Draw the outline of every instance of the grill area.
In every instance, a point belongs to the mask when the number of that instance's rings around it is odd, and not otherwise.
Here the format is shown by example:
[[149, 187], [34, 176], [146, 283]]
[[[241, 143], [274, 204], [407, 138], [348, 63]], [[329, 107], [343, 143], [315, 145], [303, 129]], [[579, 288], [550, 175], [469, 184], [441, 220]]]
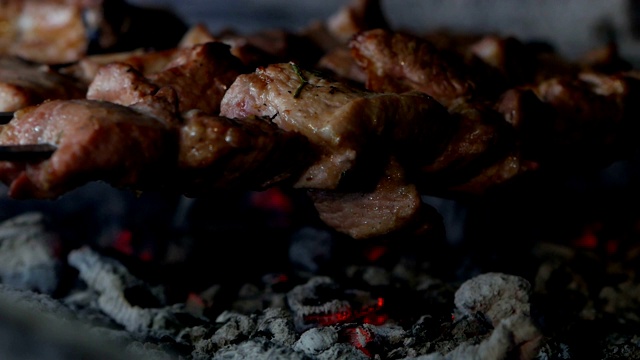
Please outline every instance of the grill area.
[[[264, 191], [221, 190], [196, 198], [150, 191], [133, 192], [96, 181], [71, 191], [56, 200], [14, 200], [3, 193], [0, 203], [0, 350], [3, 359], [299, 359], [640, 359], [640, 230], [638, 153], [635, 147], [622, 158], [604, 166], [574, 172], [556, 168], [529, 174], [480, 196], [451, 199], [426, 194], [421, 198], [442, 216], [442, 225], [421, 233], [354, 239], [321, 222], [312, 202], [303, 190], [277, 186]], [[567, 31], [556, 38], [571, 55], [602, 40], [617, 40], [625, 57], [635, 62], [635, 38], [631, 26], [634, 1], [616, 2], [606, 14], [595, 2], [579, 26], [588, 27], [591, 37], [579, 37]], [[469, 27], [484, 28], [494, 19], [498, 28], [511, 26], [518, 35], [526, 36], [524, 26], [513, 27], [517, 19], [500, 16], [510, 12], [521, 15], [525, 11], [506, 8], [489, 16], [464, 1], [434, 2], [431, 17], [458, 12]], [[251, 2], [245, 10], [265, 15], [245, 30], [257, 25], [304, 24], [331, 6], [277, 12], [274, 4]], [[190, 6], [166, 2], [187, 18], [205, 18], [212, 28], [224, 26], [224, 19], [247, 16], [236, 8], [195, 2]], [[548, 13], [556, 6], [564, 10], [587, 6], [570, 1], [563, 5], [536, 4], [539, 13]], [[384, 3], [390, 17], [404, 27], [401, 8]], [[529, 29], [536, 39], [545, 36], [537, 25]], [[449, 16], [437, 25], [451, 25]]]
[[[63, 226], [45, 211], [29, 211], [6, 220], [0, 227], [2, 254], [2, 351], [9, 358], [191, 358], [195, 359], [226, 358], [410, 359], [421, 358], [536, 358], [569, 359], [595, 356], [604, 359], [638, 358], [638, 321], [638, 214], [628, 210], [635, 191], [630, 187], [586, 187], [574, 192], [554, 181], [543, 193], [515, 198], [523, 189], [471, 204], [441, 203], [446, 222], [466, 225], [462, 239], [433, 238], [428, 241], [410, 238], [366, 242], [350, 239], [314, 221], [308, 204], [293, 195], [279, 192], [238, 194], [231, 199], [240, 207], [215, 214], [207, 200], [179, 199], [169, 226], [147, 234], [145, 226], [124, 221], [106, 226], [100, 218], [92, 225], [103, 226], [92, 245], [68, 239], [84, 238], [86, 229]], [[163, 223], [147, 212], [140, 222]], [[160, 200], [143, 198], [128, 201], [150, 202], [157, 209]], [[80, 223], [71, 210], [64, 217], [76, 224]], [[119, 192], [105, 188], [110, 198]], [[566, 182], [575, 190], [575, 177]], [[584, 185], [595, 179], [580, 179]]]

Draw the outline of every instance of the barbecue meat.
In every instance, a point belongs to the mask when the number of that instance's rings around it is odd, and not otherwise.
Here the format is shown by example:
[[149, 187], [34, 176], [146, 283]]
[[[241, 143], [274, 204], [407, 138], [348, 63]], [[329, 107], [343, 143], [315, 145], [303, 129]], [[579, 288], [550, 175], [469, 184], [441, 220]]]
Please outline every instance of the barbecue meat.
[[569, 160], [572, 169], [605, 165], [631, 151], [636, 142], [629, 136], [638, 130], [638, 113], [637, 97], [640, 93], [640, 84], [635, 77], [622, 74], [609, 75], [594, 73], [582, 73], [574, 77], [557, 77], [546, 80], [536, 85], [533, 90], [544, 103], [549, 105], [552, 110], [552, 128], [546, 139], [549, 154], [554, 157], [548, 160], [554, 165], [559, 165], [566, 168]]
[[72, 189], [89, 181], [102, 180], [119, 187], [134, 187], [138, 189], [153, 187], [158, 178], [165, 178], [172, 173], [167, 170], [175, 161], [177, 141], [162, 121], [133, 109], [111, 103], [89, 100], [53, 100], [38, 106], [26, 108], [16, 113], [13, 120], [0, 128], [0, 144], [52, 144], [58, 148], [49, 159], [35, 163], [11, 162], [0, 162], [0, 179], [9, 186], [8, 196], [16, 199], [37, 198], [55, 198]]
[[421, 232], [435, 229], [440, 225], [442, 220], [434, 209], [421, 201], [421, 197], [415, 185], [407, 182], [403, 168], [394, 159], [389, 159], [387, 168], [373, 189], [354, 192], [346, 192], [326, 190], [309, 190], [308, 194], [312, 200], [321, 220], [331, 227], [356, 239], [362, 239], [386, 235], [396, 231], [412, 229], [417, 232]]
[[320, 155], [320, 159], [305, 171], [295, 186], [303, 188], [335, 189], [346, 174], [359, 165], [365, 164], [370, 168], [385, 166], [374, 162], [382, 150], [397, 154], [401, 163], [428, 163], [442, 150], [449, 125], [448, 113], [441, 105], [425, 94], [415, 92], [404, 94], [386, 94], [369, 92], [323, 77], [318, 74], [301, 69], [293, 63], [280, 63], [257, 69], [255, 73], [240, 75], [223, 97], [221, 105], [221, 116], [240, 119], [252, 116], [269, 118], [283, 130], [298, 133], [306, 137]]
[[9, 112], [15, 111], [30, 105], [36, 105], [47, 99], [68, 99], [83, 98], [87, 90], [86, 84], [73, 78], [61, 74], [47, 65], [39, 65], [11, 56], [1, 56], [0, 61], [0, 111]]
[[179, 107], [181, 112], [196, 109], [212, 114], [218, 114], [221, 99], [227, 89], [239, 74], [245, 71], [244, 66], [239, 59], [231, 54], [229, 46], [222, 43], [210, 42], [179, 50], [162, 71], [145, 76], [130, 65], [116, 62], [102, 67], [90, 85], [87, 94], [87, 98], [108, 101], [123, 105], [130, 105], [135, 103], [145, 96], [152, 95], [162, 87], [171, 87], [178, 95]]
[[197, 110], [193, 110], [184, 114], [184, 123], [179, 129], [179, 148], [178, 163], [182, 192], [188, 196], [205, 196], [214, 189], [259, 190], [294, 179], [315, 159], [305, 138], [298, 134], [283, 131], [270, 121], [253, 117], [234, 119], [209, 115]]
[[[187, 28], [183, 21], [169, 11], [132, 6], [121, 0], [2, 0], [0, 4], [0, 21], [2, 28], [0, 35], [0, 55], [14, 55], [31, 61], [48, 64], [63, 64], [77, 61], [87, 55], [112, 51], [127, 51], [141, 47], [164, 49], [175, 45]], [[149, 26], [149, 24], [162, 24], [159, 26]]]
[[87, 11], [96, 14], [96, 8], [83, 7], [81, 2], [39, 1], [20, 0], [22, 1], [0, 1], [0, 21], [3, 25], [3, 30], [0, 37], [0, 53], [14, 55], [37, 62], [46, 63], [63, 63], [77, 60], [85, 54], [89, 44], [83, 19], [83, 12]]
[[430, 95], [445, 106], [460, 98], [470, 98], [476, 94], [478, 84], [474, 80], [474, 76], [465, 65], [463, 58], [456, 53], [439, 49], [429, 41], [413, 35], [381, 29], [374, 29], [357, 34], [350, 43], [351, 50], [356, 61], [363, 69], [367, 75], [366, 86], [370, 90], [380, 92], [400, 92], [412, 90], [418, 90]]

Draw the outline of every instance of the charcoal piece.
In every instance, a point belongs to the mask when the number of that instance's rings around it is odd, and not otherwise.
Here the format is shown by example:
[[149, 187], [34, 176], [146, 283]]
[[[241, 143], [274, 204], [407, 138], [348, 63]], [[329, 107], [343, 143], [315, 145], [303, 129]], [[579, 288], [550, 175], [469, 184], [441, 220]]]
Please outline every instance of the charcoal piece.
[[291, 348], [275, 344], [262, 337], [257, 337], [241, 343], [227, 346], [219, 351], [212, 357], [200, 357], [194, 356], [194, 360], [205, 359], [219, 360], [230, 359], [259, 359], [282, 360], [310, 360], [304, 354], [293, 351]]
[[286, 310], [278, 308], [268, 308], [263, 311], [263, 313], [258, 321], [257, 328], [258, 333], [264, 334], [268, 334], [271, 340], [282, 345], [291, 346], [296, 342], [297, 336], [291, 314]]
[[327, 327], [313, 328], [308, 330], [303, 333], [293, 347], [297, 351], [303, 352], [308, 355], [313, 356], [318, 354], [328, 349], [338, 341], [338, 331], [333, 327], [329, 326]]
[[529, 316], [530, 312], [529, 296], [531, 287], [529, 282], [525, 279], [517, 276], [499, 273], [484, 273], [464, 282], [456, 292], [454, 300], [456, 307], [456, 311], [461, 315], [473, 315], [477, 313], [483, 314], [490, 323], [496, 328], [501, 321], [514, 315], [520, 315]]
[[[182, 303], [167, 305], [161, 288], [149, 286], [129, 273], [127, 269], [120, 263], [113, 259], [102, 256], [87, 247], [71, 251], [68, 257], [69, 264], [75, 267], [79, 272], [80, 278], [86, 282], [88, 286], [99, 294], [97, 302], [100, 309], [128, 331], [139, 336], [148, 336], [158, 338], [165, 336], [176, 339], [186, 327], [200, 325], [197, 318], [193, 317], [186, 309], [186, 305]], [[159, 305], [155, 307], [140, 307], [135, 301], [142, 297], [156, 301], [144, 300], [147, 304], [153, 302]]]
[[18, 289], [31, 290], [42, 293], [51, 294], [56, 290], [59, 284], [59, 276], [62, 264], [56, 256], [56, 249], [58, 242], [57, 236], [46, 229], [44, 214], [36, 212], [27, 212], [0, 223], [0, 282], [4, 284]]

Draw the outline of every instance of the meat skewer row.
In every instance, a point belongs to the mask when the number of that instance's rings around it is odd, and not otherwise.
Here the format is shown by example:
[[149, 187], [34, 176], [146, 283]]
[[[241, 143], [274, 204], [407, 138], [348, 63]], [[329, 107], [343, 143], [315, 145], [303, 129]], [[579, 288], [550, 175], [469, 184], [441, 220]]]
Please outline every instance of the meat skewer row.
[[[221, 99], [219, 116], [196, 110], [180, 113], [175, 89], [168, 85], [128, 106], [95, 99], [50, 101], [38, 106], [17, 112], [15, 118], [0, 131], [0, 144], [52, 144], [58, 147], [49, 159], [36, 163], [1, 162], [0, 179], [9, 185], [10, 195], [17, 198], [53, 198], [87, 181], [104, 180], [115, 186], [180, 192], [195, 196], [205, 195], [210, 189], [233, 187], [255, 189], [279, 185], [307, 189], [321, 217], [328, 225], [355, 238], [365, 238], [387, 234], [400, 229], [429, 229], [433, 223], [433, 211], [421, 201], [416, 174], [446, 175], [451, 166], [438, 166], [438, 161], [453, 165], [466, 157], [463, 153], [452, 154], [451, 140], [465, 133], [459, 129], [486, 123], [486, 129], [504, 128], [509, 140], [495, 149], [510, 149], [517, 151], [506, 157], [518, 163], [518, 137], [494, 116], [488, 120], [483, 114], [500, 114], [460, 104], [460, 110], [448, 110], [423, 92], [381, 93], [367, 91], [328, 79], [290, 63], [281, 63], [258, 69], [253, 73], [239, 75]], [[484, 154], [486, 147], [479, 146], [472, 153]], [[519, 167], [511, 175], [515, 175], [526, 169]]]
[[[579, 158], [580, 151], [570, 152], [584, 129], [579, 121], [555, 122], [546, 116], [551, 109], [562, 120], [578, 104], [594, 115], [592, 135], [608, 134], [600, 139], [596, 152], [615, 143], [621, 128], [626, 129], [629, 98], [634, 94], [633, 76], [607, 77], [586, 75], [571, 85], [554, 78], [546, 85], [508, 88], [502, 80], [497, 85], [486, 81], [487, 66], [467, 67], [468, 63], [419, 38], [382, 29], [367, 30], [357, 26], [358, 35], [347, 45], [368, 89], [330, 79], [291, 63], [271, 63], [248, 74], [245, 62], [216, 40], [178, 51], [160, 59], [160, 72], [147, 72], [128, 60], [97, 67], [87, 88], [87, 99], [46, 102], [36, 107], [23, 109], [0, 133], [0, 144], [51, 144], [58, 149], [47, 160], [36, 162], [2, 162], [0, 179], [10, 185], [10, 195], [17, 198], [54, 198], [87, 181], [103, 180], [120, 187], [172, 191], [203, 197], [213, 188], [228, 187], [259, 189], [270, 186], [290, 186], [308, 191], [322, 219], [329, 225], [355, 238], [369, 238], [408, 228], [421, 232], [433, 225], [434, 211], [421, 201], [420, 194], [477, 194], [548, 162], [561, 149], [567, 159]], [[557, 133], [556, 146], [545, 146], [545, 136]], [[601, 121], [606, 110], [617, 115], [611, 122]], [[603, 110], [592, 113], [593, 103]], [[331, 48], [345, 50], [334, 43]], [[499, 66], [501, 61], [487, 62]]]

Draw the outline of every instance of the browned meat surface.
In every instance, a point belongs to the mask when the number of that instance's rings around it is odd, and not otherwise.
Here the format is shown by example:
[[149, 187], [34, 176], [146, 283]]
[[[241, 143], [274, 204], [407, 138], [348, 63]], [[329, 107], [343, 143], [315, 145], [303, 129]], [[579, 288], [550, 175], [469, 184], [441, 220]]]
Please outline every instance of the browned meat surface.
[[362, 32], [353, 38], [350, 45], [357, 63], [363, 68], [367, 76], [366, 87], [372, 91], [383, 92], [401, 92], [411, 90], [419, 90], [431, 96], [441, 103], [446, 106], [458, 98], [467, 98], [475, 95], [477, 86], [462, 59], [453, 52], [446, 52], [439, 49], [431, 43], [416, 36], [379, 29]]
[[[184, 23], [176, 16], [166, 11], [132, 6], [121, 0], [5, 0], [0, 2], [0, 21], [2, 28], [0, 35], [0, 55], [15, 55], [36, 62], [50, 64], [62, 64], [76, 61], [89, 54], [101, 52], [130, 50], [142, 46], [159, 49], [167, 48], [175, 45], [186, 29]], [[150, 27], [150, 23], [163, 25]]]
[[346, 81], [352, 81], [361, 84], [365, 84], [367, 77], [364, 71], [357, 63], [353, 57], [349, 48], [345, 46], [340, 46], [328, 51], [318, 62], [315, 66], [319, 69], [333, 74], [333, 75]]
[[153, 74], [162, 70], [173, 58], [178, 49], [174, 48], [172, 49], [157, 51], [148, 51], [141, 49], [125, 52], [92, 55], [84, 57], [78, 61], [66, 66], [60, 68], [60, 72], [80, 79], [88, 83], [92, 82], [100, 69], [104, 66], [114, 63], [123, 63], [128, 65], [145, 75]]
[[313, 154], [309, 149], [305, 138], [292, 132], [285, 132], [269, 121], [252, 117], [237, 120], [204, 114], [200, 111], [194, 110], [184, 114], [184, 125], [179, 128], [179, 145], [178, 168], [184, 194], [191, 196], [202, 196], [214, 189], [226, 188], [224, 189], [257, 190], [295, 178], [313, 159]]
[[0, 111], [12, 112], [30, 105], [38, 104], [48, 99], [66, 99], [83, 98], [87, 90], [87, 85], [73, 78], [61, 74], [48, 66], [35, 64], [10, 56], [1, 56], [0, 61]]
[[536, 55], [533, 50], [514, 37], [506, 37], [494, 35], [486, 35], [476, 42], [470, 45], [467, 51], [473, 56], [478, 58], [497, 71], [496, 76], [502, 77], [508, 87], [513, 87], [532, 83], [536, 77]]
[[109, 101], [123, 105], [130, 105], [135, 103], [145, 96], [152, 95], [159, 89], [163, 87], [170, 87], [177, 93], [180, 111], [184, 112], [193, 109], [197, 109], [212, 114], [218, 114], [221, 99], [227, 89], [239, 74], [244, 71], [244, 67], [240, 60], [231, 54], [227, 45], [215, 42], [210, 42], [179, 50], [163, 70], [146, 76], [129, 65], [122, 63], [113, 63], [102, 67], [90, 85], [86, 97], [90, 99]]
[[439, 225], [441, 220], [438, 214], [421, 201], [420, 194], [414, 185], [406, 181], [404, 171], [398, 163], [391, 160], [385, 171], [373, 189], [369, 190], [365, 189], [355, 192], [348, 192], [321, 190], [309, 190], [309, 194], [321, 219], [329, 226], [356, 239], [362, 239], [385, 235], [403, 229], [411, 227], [419, 228], [425, 231]]
[[163, 123], [154, 118], [129, 108], [110, 103], [87, 100], [53, 100], [38, 106], [18, 111], [10, 123], [0, 128], [0, 144], [52, 144], [58, 148], [49, 159], [35, 163], [11, 162], [0, 162], [0, 179], [9, 186], [9, 196], [19, 199], [30, 198], [53, 198], [89, 181], [101, 180], [120, 187], [134, 186], [139, 189], [152, 186], [161, 178], [166, 178], [170, 173], [167, 168], [174, 163], [176, 141]]
[[314, 145], [321, 158], [302, 175], [296, 186], [306, 188], [332, 189], [337, 187], [343, 177], [359, 164], [375, 164], [369, 157], [383, 150], [398, 154], [402, 162], [429, 162], [441, 149], [443, 142], [442, 134], [448, 127], [448, 115], [442, 106], [426, 95], [417, 92], [404, 94], [386, 94], [367, 92], [344, 83], [331, 80], [302, 69], [291, 63], [270, 65], [251, 74], [240, 75], [224, 96], [221, 106], [221, 115], [230, 118], [243, 118], [254, 116], [269, 118], [283, 130], [302, 134]]
[[514, 129], [517, 137], [521, 143], [522, 158], [534, 161], [548, 160], [553, 155], [549, 146], [548, 141], [549, 134], [553, 132], [553, 110], [550, 105], [542, 102], [531, 88], [517, 87], [508, 90], [503, 93], [495, 104], [495, 108]]
[[637, 99], [640, 89], [638, 79], [623, 74], [615, 75], [607, 75], [592, 73], [583, 73], [578, 77], [553, 78], [542, 82], [534, 87], [534, 91], [542, 101], [550, 106], [552, 110], [553, 128], [549, 133], [546, 140], [554, 163], [562, 164], [569, 159], [572, 166], [582, 166], [586, 163], [597, 166], [609, 163], [630, 151], [630, 146], [636, 142], [629, 136], [638, 129], [638, 110]]
[[0, 37], [0, 54], [16, 55], [34, 61], [45, 63], [63, 63], [77, 60], [85, 54], [89, 43], [83, 18], [83, 11], [89, 11], [97, 15], [96, 8], [84, 7], [80, 1], [63, 2], [59, 1], [35, 1], [23, 0], [19, 1], [0, 1], [0, 22], [4, 25]]
[[513, 127], [504, 121], [503, 116], [486, 103], [468, 103], [461, 99], [450, 106], [449, 111], [455, 128], [447, 142], [444, 151], [431, 163], [420, 168], [420, 178], [418, 182], [422, 192], [445, 196], [457, 193], [467, 193], [480, 194], [489, 188], [508, 181], [518, 175], [528, 170], [532, 165], [523, 162], [520, 158], [520, 141]]
[[382, 10], [380, 0], [352, 0], [348, 5], [343, 7], [337, 12], [327, 19], [326, 24], [327, 28], [334, 37], [342, 44], [347, 44], [351, 37], [360, 32], [373, 29], [389, 29], [390, 27], [385, 15]]

